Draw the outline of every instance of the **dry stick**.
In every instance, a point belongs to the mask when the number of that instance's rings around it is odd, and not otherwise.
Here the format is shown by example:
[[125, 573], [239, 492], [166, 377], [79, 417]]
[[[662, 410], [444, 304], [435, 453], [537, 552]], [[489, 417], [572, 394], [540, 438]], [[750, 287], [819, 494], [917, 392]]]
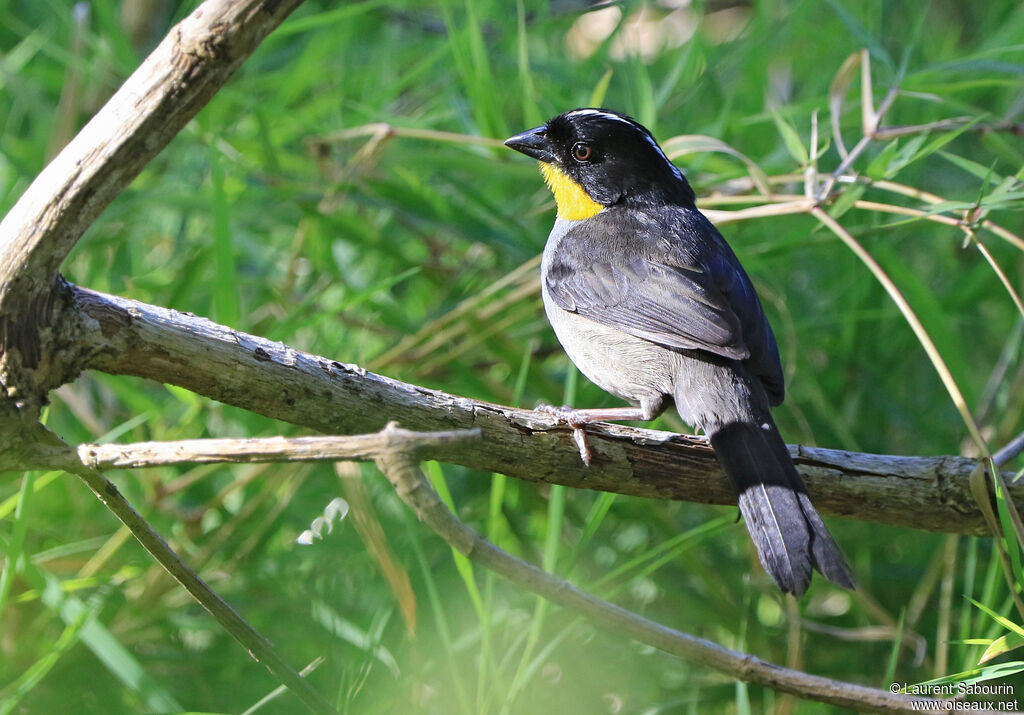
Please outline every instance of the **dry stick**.
[[[222, 326], [196, 316], [73, 287], [74, 311], [66, 318], [83, 322], [78, 345], [88, 366], [115, 374], [129, 374], [174, 384], [228, 404], [330, 434], [361, 433], [380, 429], [389, 418], [417, 430], [481, 428], [482, 440], [453, 449], [447, 460], [489, 473], [497, 472], [521, 479], [646, 497], [735, 505], [735, 497], [710, 448], [670, 433], [605, 423], [588, 427], [588, 438], [596, 460], [589, 469], [580, 462], [570, 431], [549, 415], [482, 402], [394, 380]], [[968, 479], [976, 460], [957, 457], [893, 457], [798, 446], [793, 456], [820, 511], [933, 531], [986, 534], [984, 518], [972, 499]], [[1009, 494], [1024, 502], [1024, 485], [1012, 485]], [[12, 465], [0, 451], [0, 468], [26, 468], [26, 464]]]
[[865, 121], [865, 131], [862, 137], [824, 182], [817, 193], [817, 199], [822, 202], [829, 194], [835, 184], [856, 159], [865, 151], [873, 139], [874, 133], [885, 112], [890, 108], [898, 93], [898, 88], [891, 88], [884, 98], [878, 113], [874, 114], [870, 129], [866, 129], [868, 125]]
[[[398, 494], [423, 522], [460, 553], [550, 601], [616, 632], [674, 655], [684, 657], [723, 672], [740, 680], [818, 701], [867, 712], [914, 713], [909, 697], [788, 669], [651, 621], [581, 590], [564, 580], [556, 577], [499, 549], [456, 518], [441, 501], [424, 477], [417, 463], [407, 455], [394, 449], [376, 462], [392, 483]], [[403, 431], [390, 428], [400, 439]], [[924, 698], [914, 698], [919, 701], [939, 702]]]
[[997, 224], [989, 219], [985, 219], [980, 225], [1016, 247], [1024, 252], [1024, 240], [1004, 227]]
[[[859, 175], [844, 174], [838, 177], [837, 183], [850, 184], [858, 184], [919, 200], [932, 205], [947, 202], [944, 198], [918, 188], [887, 180], [875, 180]], [[1024, 237], [1015, 234], [1004, 227], [987, 219], [982, 222], [981, 226], [1017, 248], [1024, 251]], [[723, 185], [734, 191], [750, 191], [757, 187], [752, 177], [747, 176], [731, 180]], [[767, 177], [770, 184], [780, 185], [803, 182], [803, 174], [788, 173]], [[931, 214], [948, 225], [960, 225], [961, 220], [939, 214]], [[748, 202], [762, 201], [761, 195], [747, 197]], [[698, 202], [719, 201], [718, 195]], [[784, 200], [794, 200], [801, 197], [789, 196]], [[865, 208], [869, 208], [866, 202], [857, 202]], [[777, 195], [770, 195], [768, 200], [783, 200], [774, 198]], [[929, 220], [936, 220], [927, 216], [920, 216]], [[878, 210], [886, 210], [879, 207], [887, 204], [879, 204]], [[905, 210], [901, 207], [889, 207], [898, 209]]]
[[992, 459], [997, 466], [1001, 466], [1015, 457], [1022, 452], [1024, 452], [1024, 431], [1010, 442], [993, 454]]
[[186, 589], [217, 621], [221, 627], [247, 649], [252, 657], [267, 668], [279, 682], [288, 687], [311, 711], [323, 715], [338, 715], [333, 706], [288, 664], [271, 643], [242, 618], [232, 607], [223, 600], [193, 571], [189, 568], [163, 539], [120, 493], [117, 487], [96, 470], [69, 460], [64, 469], [77, 475], [112, 513], [126, 526], [140, 543], [180, 585]]
[[493, 148], [504, 148], [504, 140], [476, 135], [420, 128], [397, 127], [387, 123], [370, 123], [311, 138], [306, 142], [312, 144], [322, 144], [342, 142], [355, 138], [369, 137], [373, 140], [388, 139], [394, 137], [409, 138], [439, 142], [456, 143], [462, 145], [478, 145]]
[[997, 276], [1004, 288], [1010, 296], [1022, 318], [1024, 318], [1024, 304], [1013, 285], [1006, 274], [986, 246], [982, 243], [973, 230], [966, 223], [962, 223], [960, 226], [965, 233], [969, 236], [971, 241], [983, 256]]
[[873, 132], [873, 138], [882, 141], [900, 137], [939, 130], [950, 130], [960, 128], [972, 121], [973, 117], [965, 116], [944, 119], [917, 125], [911, 125], [884, 127], [880, 127]]
[[[386, 438], [379, 434], [367, 435], [251, 438], [222, 438], [143, 442], [128, 444], [81, 444], [76, 451], [82, 465], [94, 469], [132, 469], [187, 464], [241, 463], [331, 462], [347, 460], [374, 461], [387, 449], [393, 449], [393, 437]], [[480, 437], [480, 429], [421, 433], [406, 433], [402, 445], [403, 449], [412, 456], [428, 450], [433, 459], [444, 460], [447, 453], [468, 439]], [[58, 468], [68, 468], [66, 464], [54, 464]]]

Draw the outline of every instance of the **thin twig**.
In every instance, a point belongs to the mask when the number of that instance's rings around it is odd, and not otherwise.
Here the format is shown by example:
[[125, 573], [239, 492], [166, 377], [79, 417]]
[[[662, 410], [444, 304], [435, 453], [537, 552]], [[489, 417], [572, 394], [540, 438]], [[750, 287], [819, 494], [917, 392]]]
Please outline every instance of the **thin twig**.
[[1007, 241], [1024, 252], [1024, 239], [1008, 230], [1004, 227], [999, 225], [988, 219], [982, 222], [981, 226]]
[[1001, 466], [1011, 460], [1024, 451], [1024, 432], [1021, 432], [1017, 437], [993, 454], [992, 459], [997, 466]]
[[879, 127], [873, 134], [873, 138], [877, 140], [887, 140], [932, 131], [957, 129], [972, 121], [972, 117], [962, 116], [940, 120], [918, 125]]
[[[377, 459], [387, 447], [381, 434], [366, 435], [250, 438], [236, 439], [202, 439], [124, 444], [82, 444], [77, 447], [77, 454], [83, 466], [94, 469], [130, 469], [186, 464], [290, 462], [312, 462], [353, 460], [366, 461]], [[479, 439], [479, 429], [407, 434], [401, 449], [411, 454], [419, 454], [429, 449], [431, 458], [443, 459], [446, 448], [469, 439]], [[391, 434], [388, 444], [392, 445], [396, 437]]]
[[914, 668], [918, 667], [925, 660], [928, 644], [927, 639], [912, 629], [906, 627], [901, 631], [893, 625], [874, 625], [855, 627], [843, 627], [826, 624], [805, 618], [798, 618], [799, 624], [804, 630], [822, 634], [840, 641], [855, 643], [880, 643], [885, 642], [892, 643], [899, 641], [899, 647], [913, 655], [912, 661]]
[[1008, 277], [987, 247], [982, 243], [970, 225], [965, 222], [961, 222], [960, 227], [969, 238], [970, 242], [975, 246], [985, 259], [997, 276], [1000, 282], [1009, 295], [1022, 318], [1024, 318], [1024, 303]]
[[770, 203], [732, 211], [722, 211], [708, 210], [704, 211], [708, 218], [717, 225], [726, 225], [731, 223], [753, 219], [802, 213], [808, 213], [815, 204], [813, 200], [802, 199], [794, 201], [777, 203]]
[[[758, 205], [750, 208], [758, 209], [762, 203], [778, 204], [799, 201], [801, 196], [786, 194], [756, 194], [744, 196], [734, 192], [751, 191], [756, 188], [752, 179], [748, 176], [730, 180], [721, 185], [721, 190], [731, 192], [724, 194], [717, 193], [702, 199], [698, 203], [703, 206], [737, 203], [753, 203]], [[917, 188], [889, 180], [873, 180], [867, 177], [844, 173], [838, 177], [836, 183], [843, 184], [858, 184], [922, 201], [932, 205], [946, 202], [947, 199]], [[962, 219], [948, 216], [938, 213], [929, 214], [918, 209], [867, 201], [856, 201], [855, 206], [860, 208], [914, 216], [952, 226], [958, 226], [963, 223]], [[986, 218], [981, 224], [982, 227], [1024, 252], [1024, 237], [1018, 235]], [[771, 185], [785, 185], [804, 181], [802, 174], [789, 173], [765, 177]], [[725, 211], [716, 213], [716, 222], [737, 220]], [[760, 214], [743, 214], [740, 218], [758, 218]], [[795, 207], [783, 213], [795, 213]]]
[[[720, 671], [740, 680], [818, 701], [867, 712], [914, 713], [909, 697], [817, 676], [775, 665], [748, 654], [732, 650], [710, 641], [663, 626], [585, 592], [562, 579], [558, 578], [499, 549], [460, 521], [450, 512], [430, 486], [416, 462], [398, 449], [379, 459], [377, 464], [393, 484], [398, 494], [420, 519], [460, 553], [558, 605], [625, 636], [672, 654], [689, 659]], [[394, 433], [400, 436], [402, 431], [392, 427]], [[929, 699], [915, 698], [919, 702]]]
[[476, 145], [494, 148], [504, 147], [503, 140], [476, 135], [413, 127], [399, 127], [385, 123], [370, 123], [307, 139], [307, 143], [315, 146], [342, 142], [357, 138], [370, 137], [375, 143], [394, 137], [453, 143], [461, 145]]

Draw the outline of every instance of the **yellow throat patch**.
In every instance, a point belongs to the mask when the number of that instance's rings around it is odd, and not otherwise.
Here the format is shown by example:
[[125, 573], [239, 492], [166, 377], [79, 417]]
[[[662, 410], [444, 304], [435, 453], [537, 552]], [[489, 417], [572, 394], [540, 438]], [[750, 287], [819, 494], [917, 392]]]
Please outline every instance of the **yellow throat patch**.
[[565, 173], [551, 163], [539, 162], [542, 175], [546, 183], [551, 190], [556, 201], [558, 217], [567, 220], [578, 220], [592, 217], [601, 211], [605, 207], [590, 198], [582, 187]]

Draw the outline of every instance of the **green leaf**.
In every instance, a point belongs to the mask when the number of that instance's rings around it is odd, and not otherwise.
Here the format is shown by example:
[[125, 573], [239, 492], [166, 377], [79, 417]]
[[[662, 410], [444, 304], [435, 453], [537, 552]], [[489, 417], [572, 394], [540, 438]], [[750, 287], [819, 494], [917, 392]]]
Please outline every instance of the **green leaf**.
[[594, 107], [598, 107], [603, 106], [605, 99], [614, 71], [612, 67], [609, 67], [598, 81], [593, 90], [590, 97], [589, 106]]
[[830, 120], [833, 137], [839, 147], [843, 148], [843, 152], [845, 156], [845, 147], [842, 141], [841, 124], [842, 109], [850, 85], [859, 72], [861, 62], [859, 50], [851, 54], [846, 58], [834, 77], [829, 89], [829, 102]]
[[899, 150], [899, 139], [893, 139], [885, 145], [878, 155], [874, 157], [865, 170], [863, 174], [876, 181], [891, 177], [889, 167], [894, 160]]
[[930, 686], [961, 683], [972, 684], [998, 678], [1004, 678], [1024, 671], [1024, 661], [1013, 661], [989, 666], [968, 670], [911, 685], [906, 690], [913, 693], [915, 688], [924, 688]]
[[828, 212], [832, 217], [837, 219], [847, 212], [865, 193], [867, 186], [863, 184], [853, 184], [855, 185], [846, 186], [842, 192], [835, 201], [828, 208]]
[[864, 26], [846, 7], [836, 0], [827, 0], [829, 4], [840, 21], [846, 28], [852, 36], [853, 46], [860, 46], [868, 48], [872, 56], [881, 61], [891, 70], [895, 70], [895, 65], [890, 54], [886, 50], [877, 37], [868, 31]]
[[994, 658], [1019, 647], [1024, 646], [1024, 635], [1016, 633], [1010, 633], [993, 640], [980, 658], [979, 664], [983, 663]]
[[907, 163], [916, 162], [938, 151], [954, 139], [958, 137], [979, 121], [981, 117], [977, 117], [952, 130], [946, 131], [941, 133], [920, 149]]
[[900, 613], [896, 628], [896, 636], [893, 641], [889, 656], [885, 674], [882, 681], [884, 685], [895, 682], [895, 675], [900, 649], [902, 642], [906, 610], [903, 608]]
[[910, 137], [899, 149], [895, 157], [891, 160], [886, 168], [886, 178], [891, 178], [896, 175], [899, 171], [911, 163], [921, 147], [927, 139], [927, 134], [918, 135]]
[[345, 618], [329, 605], [318, 600], [311, 604], [312, 617], [329, 632], [340, 639], [369, 654], [384, 666], [396, 677], [401, 673], [397, 662], [391, 652], [384, 646], [379, 643], [379, 637], [375, 637], [371, 632]]
[[987, 606], [973, 599], [969, 599], [971, 603], [981, 610], [1002, 626], [1013, 633], [1020, 636], [1024, 636], [1024, 627], [1019, 625], [997, 613]]
[[[464, 555], [452, 547], [451, 551], [454, 562], [472, 603], [479, 617], [483, 618], [485, 614], [484, 604], [475, 579], [473, 563]], [[435, 461], [426, 462], [426, 469], [427, 475], [442, 501], [453, 513], [457, 513], [456, 508], [441, 465]]]
[[13, 526], [10, 533], [10, 537], [3, 550], [5, 557], [0, 575], [0, 615], [2, 615], [16, 574], [24, 568], [20, 562], [28, 557], [23, 550], [31, 504], [36, 491], [35, 482], [38, 472], [28, 471], [23, 475], [21, 484], [18, 494]]
[[232, 327], [240, 327], [241, 312], [238, 291], [238, 281], [235, 252], [230, 227], [230, 212], [225, 187], [225, 176], [221, 163], [223, 159], [218, 146], [211, 146], [209, 154], [211, 185], [211, 210], [213, 218], [213, 240], [215, 264], [214, 311], [217, 321]]
[[776, 110], [772, 110], [772, 117], [789, 153], [800, 166], [805, 166], [809, 161], [809, 155], [798, 134], [794, 127]]
[[984, 181], [991, 177], [1001, 181], [1003, 177], [995, 173], [991, 167], [986, 167], [976, 162], [961, 156], [942, 151], [937, 154], [959, 168]]
[[1003, 532], [1000, 538], [1009, 557], [1012, 574], [1014, 582], [1018, 584], [1024, 584], [1024, 567], [1022, 567], [1021, 538], [1018, 528], [1020, 524], [1018, 515], [1012, 511], [1017, 508], [1008, 500], [1003, 487], [1003, 483], [997, 474], [993, 474], [996, 466], [989, 460], [989, 471], [994, 486], [998, 516]]

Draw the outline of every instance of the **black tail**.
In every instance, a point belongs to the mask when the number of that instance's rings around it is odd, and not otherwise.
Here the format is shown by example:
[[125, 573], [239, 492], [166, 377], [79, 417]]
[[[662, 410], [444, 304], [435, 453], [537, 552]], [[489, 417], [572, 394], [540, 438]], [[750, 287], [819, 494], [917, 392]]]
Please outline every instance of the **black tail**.
[[737, 491], [739, 507], [762, 564], [782, 591], [800, 596], [809, 586], [813, 567], [830, 580], [847, 588], [854, 588], [851, 571], [842, 553], [829, 533], [806, 493], [806, 489], [770, 416], [758, 420], [762, 425], [744, 422], [730, 423], [710, 432], [710, 441], [718, 459]]

